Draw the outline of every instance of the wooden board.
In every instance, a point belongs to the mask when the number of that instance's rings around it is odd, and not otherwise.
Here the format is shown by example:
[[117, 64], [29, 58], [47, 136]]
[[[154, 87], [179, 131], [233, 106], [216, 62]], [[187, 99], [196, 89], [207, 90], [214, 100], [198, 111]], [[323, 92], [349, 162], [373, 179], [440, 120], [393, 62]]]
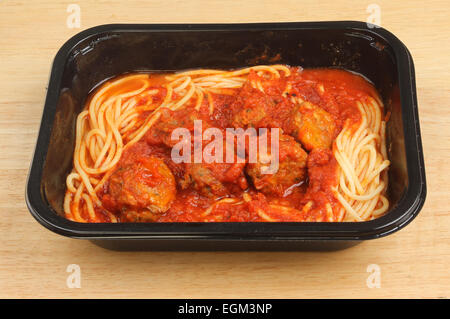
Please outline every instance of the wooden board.
[[[448, 1], [377, 1], [381, 14], [381, 25], [397, 35], [411, 51], [416, 67], [417, 87], [428, 187], [427, 201], [420, 215], [404, 229], [390, 236], [362, 244], [346, 250], [331, 253], [299, 252], [268, 253], [188, 252], [115, 252], [102, 249], [88, 242], [61, 237], [42, 227], [29, 214], [24, 199], [26, 178], [38, 131], [51, 63], [58, 49], [69, 37], [82, 30], [96, 25], [110, 23], [184, 23], [352, 20], [366, 21], [371, 13], [366, 11], [370, 2], [340, 1], [253, 0], [241, 1], [206, 0], [202, 1], [61, 1], [22, 1], [0, 0], [0, 297], [155, 297], [208, 298], [249, 297], [253, 298], [354, 297], [428, 297], [449, 298], [450, 282], [448, 267], [450, 260], [450, 184], [450, 148], [449, 65], [450, 7]], [[78, 264], [81, 269], [81, 288], [67, 288], [68, 264]], [[81, 8], [81, 28], [67, 28], [68, 6], [74, 2]], [[366, 282], [369, 275], [366, 268], [371, 264], [379, 265], [381, 273], [381, 288], [369, 288]]]

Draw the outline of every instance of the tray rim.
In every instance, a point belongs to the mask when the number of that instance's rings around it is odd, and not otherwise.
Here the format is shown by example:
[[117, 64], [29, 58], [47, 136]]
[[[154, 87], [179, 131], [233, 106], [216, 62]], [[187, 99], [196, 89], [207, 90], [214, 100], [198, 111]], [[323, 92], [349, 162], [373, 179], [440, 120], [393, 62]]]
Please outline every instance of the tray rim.
[[[225, 239], [316, 240], [364, 240], [382, 237], [397, 231], [404, 227], [416, 217], [423, 206], [426, 196], [426, 182], [417, 103], [414, 66], [411, 55], [405, 45], [393, 34], [381, 27], [369, 28], [366, 22], [350, 21], [325, 21], [317, 22], [234, 23], [226, 24], [108, 24], [96, 26], [80, 32], [63, 44], [54, 58], [47, 93], [35, 150], [27, 179], [25, 196], [27, 207], [34, 218], [45, 227], [56, 233], [73, 238], [98, 239], [206, 239]], [[41, 177], [46, 156], [57, 103], [60, 91], [60, 85], [65, 63], [75, 46], [86, 38], [108, 32], [224, 31], [228, 31], [321, 29], [347, 29], [352, 30], [360, 30], [373, 33], [387, 41], [394, 51], [398, 69], [407, 165], [409, 184], [402, 197], [394, 208], [385, 215], [372, 221], [358, 222], [263, 222], [165, 223], [127, 223], [111, 224], [79, 223], [68, 220], [55, 213], [44, 200], [41, 190]]]

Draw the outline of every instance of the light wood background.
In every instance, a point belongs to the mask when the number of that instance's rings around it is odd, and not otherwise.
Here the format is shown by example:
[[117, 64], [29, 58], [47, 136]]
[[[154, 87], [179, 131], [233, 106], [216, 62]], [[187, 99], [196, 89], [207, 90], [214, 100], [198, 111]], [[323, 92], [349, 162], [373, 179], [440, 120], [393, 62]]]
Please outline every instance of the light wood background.
[[[0, 297], [63, 297], [92, 298], [96, 297], [223, 298], [233, 297], [262, 298], [290, 298], [319, 297], [332, 298], [427, 297], [448, 298], [450, 294], [449, 264], [450, 260], [450, 168], [450, 110], [449, 101], [450, 3], [446, 1], [340, 1], [253, 0], [157, 1], [26, 1], [0, 0]], [[403, 230], [390, 236], [365, 243], [343, 251], [329, 253], [299, 252], [280, 253], [178, 252], [115, 252], [102, 249], [86, 241], [70, 239], [54, 234], [38, 224], [28, 212], [24, 199], [25, 182], [37, 135], [52, 61], [58, 49], [69, 37], [86, 28], [105, 23], [184, 23], [352, 20], [367, 21], [366, 7], [373, 2], [381, 7], [381, 25], [397, 35], [410, 49], [415, 63], [422, 135], [428, 185], [428, 196], [425, 206], [419, 216]], [[68, 264], [78, 264], [81, 268], [81, 289], [69, 289], [66, 284]], [[71, 2], [81, 7], [81, 29], [67, 28], [67, 8]], [[369, 264], [378, 264], [381, 270], [381, 288], [368, 288], [366, 281], [369, 274], [366, 270]]]

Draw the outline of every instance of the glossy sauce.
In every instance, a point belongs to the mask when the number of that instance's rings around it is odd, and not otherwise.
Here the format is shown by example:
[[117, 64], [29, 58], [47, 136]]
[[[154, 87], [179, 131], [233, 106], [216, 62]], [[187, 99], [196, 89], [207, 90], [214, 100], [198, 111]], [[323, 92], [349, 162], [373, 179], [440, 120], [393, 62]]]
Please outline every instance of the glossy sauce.
[[[170, 139], [170, 134], [173, 129], [183, 126], [193, 132], [193, 120], [200, 118], [203, 122], [203, 130], [208, 127], [226, 128], [236, 126], [236, 114], [248, 105], [267, 105], [264, 116], [257, 127], [280, 127], [285, 134], [291, 135], [295, 132], [292, 122], [292, 111], [295, 106], [290, 97], [296, 97], [315, 104], [331, 114], [336, 124], [333, 139], [338, 135], [346, 121], [360, 122], [360, 115], [356, 105], [356, 100], [377, 94], [372, 85], [360, 76], [343, 70], [333, 69], [300, 70], [285, 78], [270, 80], [263, 83], [265, 94], [248, 86], [238, 89], [224, 90], [223, 94], [212, 94], [214, 112], [210, 114], [206, 97], [199, 111], [194, 110], [195, 101], [176, 111], [163, 110], [161, 118], [146, 134], [141, 140], [123, 153], [119, 166], [153, 156], [161, 159], [170, 169], [178, 183], [175, 198], [167, 211], [157, 214], [152, 214], [149, 221], [160, 222], [241, 222], [264, 221], [257, 212], [261, 209], [275, 221], [318, 221], [325, 220], [327, 203], [331, 204], [333, 211], [340, 205], [333, 194], [333, 188], [337, 183], [337, 164], [331, 149], [317, 149], [308, 151], [306, 180], [293, 185], [281, 196], [270, 194], [264, 194], [254, 188], [248, 176], [239, 172], [242, 168], [232, 164], [213, 164], [209, 165], [214, 174], [224, 176], [222, 182], [228, 192], [223, 196], [206, 196], [193, 186], [182, 188], [179, 183], [185, 178], [186, 168], [184, 164], [175, 164], [170, 157], [171, 146], [177, 142]], [[122, 222], [134, 221], [109, 193], [109, 182], [106, 182], [99, 196], [105, 208], [116, 213]], [[208, 208], [223, 198], [236, 198], [237, 203], [221, 203], [205, 214]], [[159, 88], [163, 82], [163, 75], [151, 75], [153, 87]], [[158, 95], [153, 97], [155, 102], [160, 102], [164, 99], [165, 91], [161, 91]], [[305, 212], [301, 209], [312, 200], [312, 208]], [[288, 95], [282, 95], [288, 83], [292, 87]], [[243, 193], [250, 195], [251, 201], [243, 201]], [[257, 78], [257, 74], [252, 71], [247, 79]], [[125, 91], [131, 89], [118, 87], [118, 91]], [[279, 205], [293, 209], [280, 209]], [[143, 99], [138, 106], [148, 102]], [[145, 113], [140, 116], [146, 117], [151, 113]], [[253, 118], [259, 114], [250, 114]], [[285, 156], [280, 152], [280, 159]], [[248, 119], [238, 119], [244, 121]]]

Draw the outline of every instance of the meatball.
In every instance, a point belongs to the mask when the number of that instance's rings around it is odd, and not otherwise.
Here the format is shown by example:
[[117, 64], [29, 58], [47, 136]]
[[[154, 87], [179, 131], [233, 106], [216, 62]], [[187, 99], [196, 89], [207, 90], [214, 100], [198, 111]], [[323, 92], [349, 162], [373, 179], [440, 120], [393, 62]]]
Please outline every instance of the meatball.
[[335, 132], [336, 125], [332, 115], [318, 106], [308, 102], [303, 102], [302, 104], [298, 105], [294, 111], [294, 117], [293, 121], [294, 129], [294, 136], [301, 142], [305, 149], [310, 150], [320, 148], [329, 149], [332, 144]]
[[152, 145], [156, 145], [163, 144], [170, 147], [174, 146], [178, 142], [171, 139], [171, 135], [174, 130], [180, 128], [186, 128], [191, 131], [194, 129], [194, 121], [200, 119], [198, 115], [195, 111], [190, 108], [184, 108], [180, 110], [174, 111], [164, 108], [161, 111], [161, 117], [149, 130], [146, 134], [144, 139], [148, 143]]
[[257, 90], [250, 87], [244, 87], [240, 92], [237, 98], [232, 107], [238, 110], [235, 114], [233, 118], [233, 123], [232, 123], [234, 127], [259, 127], [260, 122], [269, 115], [270, 111], [275, 105], [274, 101], [268, 96]]
[[[229, 195], [235, 190], [239, 190], [246, 189], [248, 186], [244, 175], [245, 159], [241, 161], [237, 161], [237, 154], [235, 153], [232, 161], [227, 162], [226, 151], [223, 151], [222, 158], [218, 157], [210, 158], [210, 162], [206, 162], [207, 159], [204, 157], [201, 163], [195, 163], [193, 157], [190, 163], [186, 163], [185, 169], [186, 173], [184, 178], [185, 182], [184, 188], [191, 186], [201, 194], [208, 197], [223, 197]], [[227, 149], [227, 142], [225, 138], [222, 145], [223, 149]], [[202, 151], [205, 156], [205, 147], [209, 147], [209, 143], [208, 145], [202, 145]], [[210, 155], [216, 154], [214, 149]]]
[[282, 134], [279, 139], [279, 166], [278, 171], [273, 174], [263, 174], [262, 172], [263, 168], [269, 166], [271, 163], [261, 163], [262, 154], [258, 154], [256, 163], [249, 163], [246, 168], [246, 172], [251, 178], [256, 189], [267, 195], [271, 195], [282, 196], [287, 195], [286, 192], [291, 186], [302, 183], [305, 179], [306, 175], [306, 168], [307, 154], [302, 148], [291, 136]]
[[245, 163], [210, 163], [212, 164], [204, 163], [188, 163], [186, 166], [186, 174], [185, 179], [186, 183], [185, 187], [191, 186], [203, 195], [209, 197], [223, 197], [228, 195], [232, 192], [233, 188], [246, 189], [248, 185], [244, 175], [244, 171]]
[[114, 210], [119, 209], [124, 212], [128, 211], [134, 214], [148, 214], [164, 212], [168, 210], [176, 195], [176, 185], [174, 176], [162, 159], [154, 156], [137, 158], [136, 161], [119, 166], [114, 172], [109, 179], [108, 193], [106, 195], [107, 208]]
[[233, 127], [240, 128], [245, 128], [249, 127], [260, 128], [277, 127], [287, 131], [291, 124], [293, 104], [290, 100], [280, 95], [270, 95], [253, 88], [248, 83], [243, 86], [235, 100], [230, 107], [233, 113], [231, 123]]

